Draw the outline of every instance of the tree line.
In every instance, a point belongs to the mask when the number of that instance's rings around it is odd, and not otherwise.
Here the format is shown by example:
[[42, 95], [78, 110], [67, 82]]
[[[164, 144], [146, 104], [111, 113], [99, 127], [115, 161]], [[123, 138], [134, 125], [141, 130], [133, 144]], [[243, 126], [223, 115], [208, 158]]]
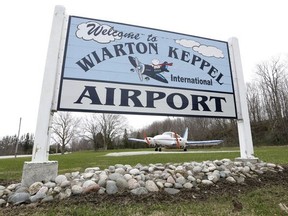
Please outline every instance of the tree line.
[[[168, 131], [173, 131], [182, 135], [186, 127], [190, 128], [188, 139], [193, 140], [224, 139], [223, 146], [235, 146], [239, 145], [238, 140], [237, 121], [230, 119], [202, 118], [187, 117], [181, 118], [168, 117], [163, 121], [157, 121], [146, 127], [136, 131], [130, 129], [126, 119], [123, 115], [115, 114], [89, 114], [85, 117], [81, 118], [68, 112], [59, 112], [54, 114], [52, 126], [51, 145], [51, 153], [63, 153], [68, 150], [69, 151], [90, 150], [124, 148], [142, 148], [147, 146], [143, 144], [128, 141], [128, 137], [143, 138], [146, 136], [153, 136]], [[265, 145], [283, 145], [288, 143], [288, 98], [287, 59], [283, 59], [279, 57], [256, 65], [255, 78], [246, 84], [247, 90], [247, 101], [252, 132], [254, 146]], [[18, 142], [19, 148], [18, 153], [28, 154], [32, 152], [32, 148], [34, 140], [33, 134], [24, 134], [18, 140], [16, 135], [3, 137], [0, 141], [0, 155], [14, 154], [16, 143]]]
[[[18, 138], [16, 135], [10, 136], [4, 136], [0, 141], [0, 156], [4, 155], [31, 154], [34, 142], [34, 135], [31, 133], [27, 133]], [[18, 144], [17, 153], [16, 151], [16, 147]]]

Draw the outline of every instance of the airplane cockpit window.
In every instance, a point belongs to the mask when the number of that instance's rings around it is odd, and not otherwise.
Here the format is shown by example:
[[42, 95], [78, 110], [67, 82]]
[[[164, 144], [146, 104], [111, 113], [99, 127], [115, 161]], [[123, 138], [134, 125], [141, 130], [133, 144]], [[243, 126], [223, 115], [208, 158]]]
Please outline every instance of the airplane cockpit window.
[[[165, 132], [162, 134], [168, 136], [172, 138], [176, 138], [177, 137], [177, 138], [181, 138], [180, 135], [176, 134], [173, 132]], [[175, 136], [176, 136], [176, 137], [175, 137]]]
[[173, 133], [171, 132], [165, 132], [162, 134], [170, 137], [174, 137]]

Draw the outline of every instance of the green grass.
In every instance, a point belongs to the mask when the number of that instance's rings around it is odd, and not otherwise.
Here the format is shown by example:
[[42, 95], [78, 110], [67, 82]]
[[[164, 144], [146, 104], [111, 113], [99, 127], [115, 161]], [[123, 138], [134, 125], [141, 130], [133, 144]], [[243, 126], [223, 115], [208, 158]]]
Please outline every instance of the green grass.
[[[207, 151], [218, 151], [229, 150], [234, 152], [225, 153], [221, 152], [217, 153], [177, 154], [155, 154], [131, 156], [111, 157], [106, 156], [107, 153], [125, 151], [140, 151], [138, 150], [120, 150], [98, 151], [100, 152], [91, 151], [75, 152], [70, 154], [60, 155], [49, 155], [49, 161], [58, 161], [59, 168], [57, 173], [61, 174], [69, 172], [78, 171], [83, 172], [88, 167], [99, 167], [103, 169], [107, 168], [111, 165], [120, 164], [129, 164], [133, 166], [139, 163], [146, 165], [153, 163], [179, 163], [193, 161], [197, 161], [199, 162], [209, 160], [213, 160], [227, 158], [232, 160], [240, 156], [239, 148], [218, 148], [214, 149], [207, 149]], [[25, 161], [31, 161], [31, 156], [26, 158], [22, 158], [0, 159], [0, 181], [7, 180], [19, 181], [21, 180], [23, 165]], [[256, 157], [266, 162], [281, 164], [288, 164], [288, 146], [279, 146], [275, 147], [260, 147], [254, 149]], [[188, 151], [203, 151], [203, 149], [192, 149]], [[153, 151], [153, 149], [140, 149], [143, 151]]]
[[9, 213], [8, 215], [15, 215], [15, 213], [20, 212], [24, 215], [35, 216], [73, 215], [83, 215], [90, 216], [94, 215], [109, 216], [113, 215], [122, 216], [142, 216], [146, 215], [155, 216], [172, 216], [176, 215], [183, 216], [183, 215], [212, 216], [243, 215], [247, 216], [286, 215], [280, 209], [278, 205], [280, 203], [288, 203], [288, 199], [287, 186], [286, 188], [281, 185], [265, 188], [255, 189], [245, 193], [239, 193], [237, 200], [241, 202], [243, 206], [242, 212], [233, 212], [233, 206], [231, 200], [235, 197], [228, 194], [216, 196], [212, 196], [205, 200], [201, 200], [197, 199], [193, 200], [184, 200], [182, 199], [178, 202], [174, 200], [163, 202], [143, 202], [130, 204], [120, 203], [122, 202], [113, 203], [113, 201], [100, 203], [96, 205], [92, 202], [71, 203], [69, 202], [58, 203], [56, 202], [44, 208], [40, 207], [36, 209], [26, 208], [17, 211], [17, 208], [13, 208], [14, 212]]
[[[251, 216], [258, 215], [285, 215], [280, 209], [278, 205], [282, 203], [288, 206], [288, 190], [287, 185], [275, 184], [264, 187], [255, 187], [244, 192], [239, 191], [236, 197], [243, 205], [243, 211], [234, 213], [231, 199], [235, 198], [235, 194], [227, 193], [211, 196], [204, 200], [198, 199], [192, 199], [188, 200], [182, 199], [178, 202], [174, 199], [170, 201], [158, 202], [138, 202], [131, 204], [125, 202], [116, 204], [112, 201], [101, 202], [96, 205], [91, 201], [77, 203], [65, 202], [55, 202], [46, 206], [42, 206], [35, 208], [29, 208], [21, 207], [5, 209], [0, 210], [0, 214], [9, 215], [33, 215], [37, 216], [60, 215], [97, 215], [106, 216], [115, 215], [120, 216], [128, 215], [136, 216], [149, 215], [153, 216], [192, 215], [220, 215], [247, 215]], [[79, 152], [63, 155], [50, 155], [49, 161], [57, 160], [59, 165], [59, 174], [75, 171], [83, 171], [88, 167], [99, 167], [103, 169], [107, 168], [111, 165], [120, 164], [126, 164], [135, 165], [139, 163], [146, 165], [153, 163], [179, 163], [193, 161], [202, 161], [228, 158], [232, 160], [240, 156], [239, 148], [218, 148], [216, 149], [208, 149], [208, 151], [219, 151], [226, 150], [237, 151], [226, 153], [220, 152], [216, 153], [178, 154], [157, 154], [132, 156], [110, 157], [105, 156], [107, 153], [116, 152], [119, 150], [108, 151], [92, 152], [94, 151]], [[0, 159], [0, 185], [2, 181], [20, 181], [23, 167], [24, 161], [30, 161], [32, 157], [22, 158]], [[254, 147], [256, 157], [263, 161], [279, 164], [288, 164], [288, 146], [271, 147]], [[203, 149], [193, 149], [192, 151], [203, 151]], [[120, 150], [118, 151], [140, 151], [138, 150]], [[146, 151], [149, 149], [141, 149]]]

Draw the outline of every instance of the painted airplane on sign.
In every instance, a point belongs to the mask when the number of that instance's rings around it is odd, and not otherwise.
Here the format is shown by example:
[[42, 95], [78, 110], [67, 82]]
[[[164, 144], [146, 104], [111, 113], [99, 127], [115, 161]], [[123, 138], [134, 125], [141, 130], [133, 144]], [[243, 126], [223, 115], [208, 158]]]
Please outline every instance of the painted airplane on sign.
[[179, 134], [170, 131], [168, 132], [164, 132], [163, 134], [154, 136], [155, 137], [146, 137], [143, 139], [129, 138], [128, 140], [132, 141], [141, 142], [147, 143], [150, 146], [155, 147], [155, 151], [161, 151], [161, 147], [175, 147], [180, 149], [181, 148], [185, 151], [187, 151], [187, 146], [214, 146], [218, 145], [224, 141], [222, 140], [215, 140], [195, 141], [189, 141], [187, 140], [188, 136], [188, 129], [187, 127], [184, 134], [182, 138]]
[[144, 78], [147, 80], [149, 80], [151, 78], [164, 83], [168, 83], [167, 79], [160, 73], [165, 72], [169, 72], [168, 67], [173, 65], [173, 63], [169, 63], [165, 61], [164, 63], [160, 63], [158, 59], [153, 59], [151, 65], [142, 63], [135, 57], [129, 56], [128, 58], [130, 62], [134, 68], [130, 70], [137, 72], [140, 80], [142, 81], [143, 79], [143, 75], [147, 76]]

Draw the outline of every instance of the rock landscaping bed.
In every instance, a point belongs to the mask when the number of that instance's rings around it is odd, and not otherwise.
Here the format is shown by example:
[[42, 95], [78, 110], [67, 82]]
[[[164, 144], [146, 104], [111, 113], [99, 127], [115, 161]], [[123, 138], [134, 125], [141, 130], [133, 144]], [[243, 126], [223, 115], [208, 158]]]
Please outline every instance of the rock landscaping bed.
[[133, 202], [136, 200], [146, 200], [148, 196], [150, 201], [154, 199], [161, 200], [170, 199], [174, 197], [178, 199], [203, 199], [210, 194], [228, 192], [232, 193], [239, 191], [239, 186], [248, 185], [260, 185], [272, 178], [274, 179], [270, 181], [282, 181], [287, 183], [288, 177], [286, 168], [276, 164], [263, 162], [252, 163], [248, 162], [233, 161], [228, 159], [221, 160], [198, 162], [190, 162], [178, 164], [160, 164], [162, 163], [145, 165], [138, 164], [133, 167], [129, 165], [118, 164], [111, 166], [104, 170], [97, 167], [87, 168], [84, 173], [77, 172], [67, 173], [64, 175], [58, 175], [54, 181], [46, 182], [36, 182], [28, 187], [22, 187], [20, 183], [0, 183], [0, 204], [1, 208], [8, 208], [13, 206], [37, 204], [46, 204], [58, 202], [59, 200], [73, 202], [100, 202], [104, 200], [114, 200], [120, 198], [119, 202]]

